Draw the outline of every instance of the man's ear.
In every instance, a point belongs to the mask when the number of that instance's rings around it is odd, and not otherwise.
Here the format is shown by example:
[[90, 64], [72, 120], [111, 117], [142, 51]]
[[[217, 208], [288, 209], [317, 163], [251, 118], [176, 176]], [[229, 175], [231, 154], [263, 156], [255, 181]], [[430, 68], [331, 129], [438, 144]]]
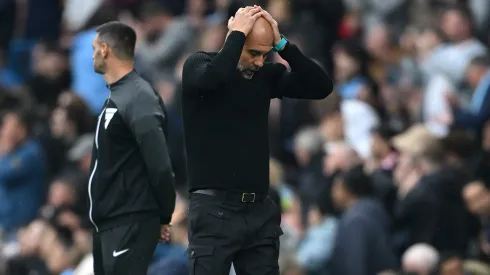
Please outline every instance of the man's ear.
[[106, 43], [102, 43], [101, 46], [100, 52], [101, 52], [102, 57], [105, 57], [103, 58], [107, 57], [107, 56], [109, 52], [109, 48], [107, 44]]

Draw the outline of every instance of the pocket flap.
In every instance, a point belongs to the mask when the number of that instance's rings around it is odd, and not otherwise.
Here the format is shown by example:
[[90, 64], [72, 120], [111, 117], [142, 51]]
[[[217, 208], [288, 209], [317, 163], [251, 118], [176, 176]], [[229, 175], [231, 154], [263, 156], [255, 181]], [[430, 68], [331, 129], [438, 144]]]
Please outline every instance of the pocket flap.
[[284, 234], [282, 228], [278, 225], [273, 224], [275, 225], [270, 224], [262, 230], [261, 231], [259, 234], [259, 238], [278, 238]]
[[195, 258], [206, 256], [212, 256], [214, 251], [214, 247], [212, 246], [190, 245], [186, 253], [190, 259]]

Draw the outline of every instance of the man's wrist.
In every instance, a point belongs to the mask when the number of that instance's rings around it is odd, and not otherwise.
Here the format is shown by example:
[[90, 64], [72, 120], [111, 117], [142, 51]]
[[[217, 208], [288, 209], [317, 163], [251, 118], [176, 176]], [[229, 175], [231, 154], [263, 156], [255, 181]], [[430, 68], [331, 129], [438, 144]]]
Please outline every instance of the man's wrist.
[[278, 52], [282, 51], [285, 47], [287, 45], [288, 41], [285, 37], [281, 35], [281, 40], [279, 42], [275, 43], [274, 48], [273, 46], [273, 51]]

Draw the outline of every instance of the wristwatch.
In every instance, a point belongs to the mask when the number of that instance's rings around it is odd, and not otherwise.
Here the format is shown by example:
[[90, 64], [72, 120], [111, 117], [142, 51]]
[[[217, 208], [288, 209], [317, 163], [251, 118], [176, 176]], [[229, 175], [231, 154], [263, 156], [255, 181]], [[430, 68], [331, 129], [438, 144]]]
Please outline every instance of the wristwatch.
[[279, 43], [274, 46], [272, 50], [275, 52], [277, 52], [281, 51], [288, 42], [288, 41], [281, 33], [281, 39]]

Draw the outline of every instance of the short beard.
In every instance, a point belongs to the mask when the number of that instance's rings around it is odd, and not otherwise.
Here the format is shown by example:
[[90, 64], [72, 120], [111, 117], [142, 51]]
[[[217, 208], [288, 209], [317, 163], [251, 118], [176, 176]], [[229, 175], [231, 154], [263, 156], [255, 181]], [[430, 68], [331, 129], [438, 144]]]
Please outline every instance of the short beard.
[[260, 69], [254, 66], [249, 68], [244, 68], [243, 65], [239, 64], [238, 65], [237, 68], [239, 72], [243, 75], [241, 76], [247, 80], [251, 80], [256, 72]]

